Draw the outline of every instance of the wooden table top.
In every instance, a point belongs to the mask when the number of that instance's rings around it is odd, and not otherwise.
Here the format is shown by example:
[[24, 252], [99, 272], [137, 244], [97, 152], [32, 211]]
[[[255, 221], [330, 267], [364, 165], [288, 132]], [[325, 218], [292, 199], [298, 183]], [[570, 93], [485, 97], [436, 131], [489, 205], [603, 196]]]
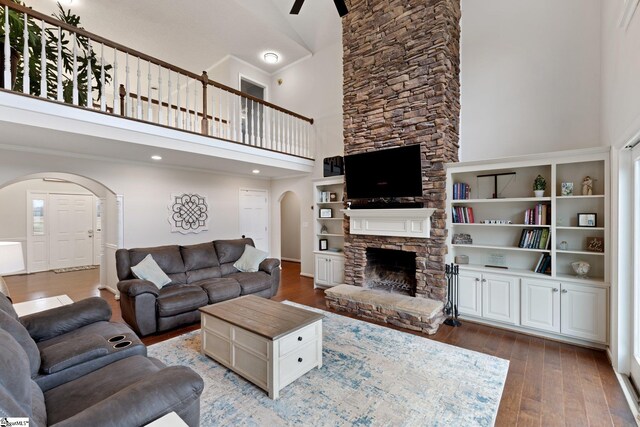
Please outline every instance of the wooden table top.
[[199, 308], [202, 313], [215, 317], [271, 340], [277, 339], [303, 327], [322, 319], [325, 315], [252, 295], [248, 295], [230, 300]]

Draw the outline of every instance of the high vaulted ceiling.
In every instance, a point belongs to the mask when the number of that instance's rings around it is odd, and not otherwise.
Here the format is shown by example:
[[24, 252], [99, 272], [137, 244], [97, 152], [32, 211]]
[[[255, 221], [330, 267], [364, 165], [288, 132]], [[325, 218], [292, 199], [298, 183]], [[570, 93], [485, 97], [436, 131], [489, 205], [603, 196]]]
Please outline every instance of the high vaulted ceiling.
[[[186, 1], [164, 0], [73, 0], [71, 6], [63, 6], [81, 17], [82, 26], [89, 31], [196, 73], [206, 70], [229, 54], [237, 57], [270, 73], [274, 72], [341, 40], [341, 22], [332, 0], [319, 0], [307, 1], [299, 15], [288, 15], [294, 0], [190, 0]], [[25, 0], [27, 6], [44, 13], [51, 14], [57, 10], [56, 2], [52, 0]], [[264, 51], [276, 51], [280, 57], [279, 64], [268, 65], [261, 59]]]

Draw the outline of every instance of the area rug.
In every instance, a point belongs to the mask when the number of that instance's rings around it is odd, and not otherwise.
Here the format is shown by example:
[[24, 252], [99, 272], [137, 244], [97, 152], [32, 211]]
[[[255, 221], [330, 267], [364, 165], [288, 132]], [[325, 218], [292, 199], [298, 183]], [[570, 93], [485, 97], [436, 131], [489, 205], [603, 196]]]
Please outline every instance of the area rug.
[[201, 426], [278, 426], [282, 425], [321, 426], [490, 426], [494, 423], [507, 373], [508, 361], [362, 321], [293, 303], [286, 303], [323, 313], [323, 367], [311, 371], [282, 390], [278, 400], [271, 400], [264, 391], [200, 353], [200, 330], [150, 346], [147, 353], [169, 365], [186, 365], [203, 377], [206, 386], [201, 398]]
[[54, 273], [63, 273], [76, 271], [89, 270], [98, 268], [100, 266], [94, 265], [88, 265], [84, 266], [81, 266], [64, 268], [56, 269], [53, 270]]

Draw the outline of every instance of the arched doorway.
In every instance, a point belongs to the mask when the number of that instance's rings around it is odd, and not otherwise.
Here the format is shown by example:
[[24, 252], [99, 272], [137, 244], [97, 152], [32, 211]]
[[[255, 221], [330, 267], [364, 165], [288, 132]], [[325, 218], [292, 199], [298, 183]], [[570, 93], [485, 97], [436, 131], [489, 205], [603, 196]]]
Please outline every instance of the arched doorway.
[[[121, 204], [114, 192], [101, 183], [81, 175], [57, 172], [42, 172], [21, 176], [0, 184], [0, 206], [10, 210], [12, 215], [3, 215], [6, 221], [14, 224], [11, 232], [0, 229], [0, 240], [22, 241], [24, 249], [26, 273], [51, 270], [57, 267], [74, 268], [75, 264], [98, 265], [100, 269], [100, 289], [106, 289], [117, 295], [115, 284], [115, 251], [121, 244], [121, 235], [122, 213]], [[66, 213], [64, 206], [74, 206], [72, 216], [65, 217]], [[75, 258], [67, 261], [71, 253]], [[73, 235], [73, 225], [77, 229]]]
[[280, 240], [281, 260], [301, 263], [301, 205], [299, 197], [293, 191], [286, 191], [280, 199]]

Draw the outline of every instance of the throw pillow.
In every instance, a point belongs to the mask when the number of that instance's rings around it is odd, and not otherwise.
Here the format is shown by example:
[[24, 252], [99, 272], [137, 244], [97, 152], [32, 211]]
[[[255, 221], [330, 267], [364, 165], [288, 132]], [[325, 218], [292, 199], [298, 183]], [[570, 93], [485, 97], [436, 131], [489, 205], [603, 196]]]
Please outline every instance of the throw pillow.
[[267, 258], [267, 253], [253, 247], [249, 245], [245, 245], [245, 249], [243, 255], [232, 265], [237, 269], [242, 272], [256, 272], [259, 270], [259, 266], [262, 261]]
[[171, 282], [171, 280], [158, 265], [153, 258], [151, 254], [148, 254], [140, 263], [130, 268], [136, 278], [149, 281], [156, 285], [159, 289]]

